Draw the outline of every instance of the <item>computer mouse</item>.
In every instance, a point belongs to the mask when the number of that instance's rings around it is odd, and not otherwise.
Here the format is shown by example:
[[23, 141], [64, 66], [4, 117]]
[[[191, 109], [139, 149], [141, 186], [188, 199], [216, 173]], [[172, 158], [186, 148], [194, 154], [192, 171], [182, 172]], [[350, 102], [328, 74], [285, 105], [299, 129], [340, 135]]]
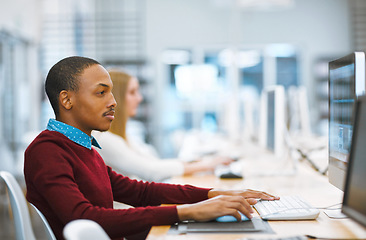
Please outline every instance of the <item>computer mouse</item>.
[[[238, 222], [236, 218], [234, 216], [228, 215], [224, 215], [226, 216], [223, 216], [216, 218], [216, 221], [219, 222]], [[242, 221], [246, 221], [251, 220], [245, 216], [246, 215], [241, 214], [241, 219]]]
[[244, 177], [240, 174], [231, 172], [231, 171], [227, 172], [224, 172], [219, 175], [220, 178], [223, 179], [241, 179]]

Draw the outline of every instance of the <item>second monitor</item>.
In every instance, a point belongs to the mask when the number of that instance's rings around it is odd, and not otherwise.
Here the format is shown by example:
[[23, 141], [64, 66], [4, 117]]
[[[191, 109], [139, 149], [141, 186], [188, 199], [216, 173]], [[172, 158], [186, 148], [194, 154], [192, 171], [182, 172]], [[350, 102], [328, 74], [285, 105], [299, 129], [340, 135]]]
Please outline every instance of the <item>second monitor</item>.
[[261, 98], [260, 121], [259, 141], [260, 145], [273, 152], [277, 157], [281, 157], [285, 150], [285, 142], [286, 120], [286, 111], [285, 90], [283, 86], [279, 85], [274, 85], [263, 90]]

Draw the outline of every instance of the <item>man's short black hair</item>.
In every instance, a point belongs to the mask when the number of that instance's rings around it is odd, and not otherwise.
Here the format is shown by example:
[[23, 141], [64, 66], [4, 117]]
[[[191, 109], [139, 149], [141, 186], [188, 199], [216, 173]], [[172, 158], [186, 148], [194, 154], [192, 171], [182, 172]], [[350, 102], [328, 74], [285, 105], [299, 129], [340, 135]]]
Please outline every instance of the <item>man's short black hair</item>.
[[45, 86], [45, 90], [50, 102], [54, 112], [57, 117], [59, 113], [59, 106], [58, 101], [59, 95], [62, 90], [73, 91], [78, 91], [78, 87], [79, 81], [78, 77], [83, 73], [85, 69], [93, 65], [98, 64], [100, 65], [100, 63], [93, 59], [77, 56], [71, 56], [73, 57], [68, 57], [61, 60], [52, 67], [49, 72], [46, 78]]

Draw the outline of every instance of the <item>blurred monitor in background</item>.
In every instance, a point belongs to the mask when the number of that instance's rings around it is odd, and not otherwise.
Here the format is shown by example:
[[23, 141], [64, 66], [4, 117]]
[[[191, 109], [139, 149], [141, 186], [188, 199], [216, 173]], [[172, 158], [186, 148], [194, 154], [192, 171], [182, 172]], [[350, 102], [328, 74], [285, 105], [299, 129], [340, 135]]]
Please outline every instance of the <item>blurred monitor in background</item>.
[[308, 103], [307, 90], [305, 86], [292, 86], [288, 88], [288, 126], [290, 134], [294, 134], [302, 136], [308, 136], [312, 134], [310, 119], [309, 107]]
[[260, 120], [259, 141], [260, 145], [273, 152], [277, 157], [281, 157], [285, 150], [285, 142], [286, 120], [286, 111], [285, 90], [283, 86], [278, 85], [274, 85], [263, 90], [261, 98]]

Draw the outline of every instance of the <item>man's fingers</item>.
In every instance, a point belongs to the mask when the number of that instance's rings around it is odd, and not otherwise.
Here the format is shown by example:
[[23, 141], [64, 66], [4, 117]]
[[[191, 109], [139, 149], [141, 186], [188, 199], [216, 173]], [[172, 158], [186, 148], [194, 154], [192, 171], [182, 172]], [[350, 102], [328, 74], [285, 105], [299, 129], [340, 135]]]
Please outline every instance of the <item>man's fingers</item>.
[[239, 208], [237, 207], [242, 206], [249, 210], [251, 207], [248, 201], [244, 197], [240, 196], [224, 196], [226, 197], [225, 201], [226, 200], [228, 204], [234, 204], [236, 205], [231, 205], [232, 208]]
[[237, 211], [236, 211], [231, 214], [230, 215], [234, 216], [239, 223], [241, 220], [241, 214]]
[[249, 204], [252, 205], [256, 204], [258, 201], [257, 199], [253, 198], [248, 198], [246, 199]]
[[266, 192], [251, 190], [247, 190], [245, 193], [245, 197], [248, 198], [258, 198], [266, 200], [277, 200], [280, 198], [277, 196], [275, 196], [271, 194], [266, 193]]
[[188, 204], [182, 205], [177, 207], [179, 219], [184, 220], [193, 219], [199, 221], [206, 221], [214, 219], [221, 216], [227, 215], [231, 215], [241, 222], [241, 213], [250, 219], [252, 218], [252, 214], [254, 211], [250, 204], [254, 200], [249, 198], [249, 201], [242, 196], [238, 195], [221, 195], [195, 204]]
[[250, 204], [244, 197], [238, 196], [227, 196], [230, 198], [227, 198], [226, 206], [227, 208], [235, 210], [233, 214], [229, 214], [232, 215], [239, 220], [241, 220], [240, 212], [250, 219], [252, 218], [252, 215], [251, 215], [254, 211]]

